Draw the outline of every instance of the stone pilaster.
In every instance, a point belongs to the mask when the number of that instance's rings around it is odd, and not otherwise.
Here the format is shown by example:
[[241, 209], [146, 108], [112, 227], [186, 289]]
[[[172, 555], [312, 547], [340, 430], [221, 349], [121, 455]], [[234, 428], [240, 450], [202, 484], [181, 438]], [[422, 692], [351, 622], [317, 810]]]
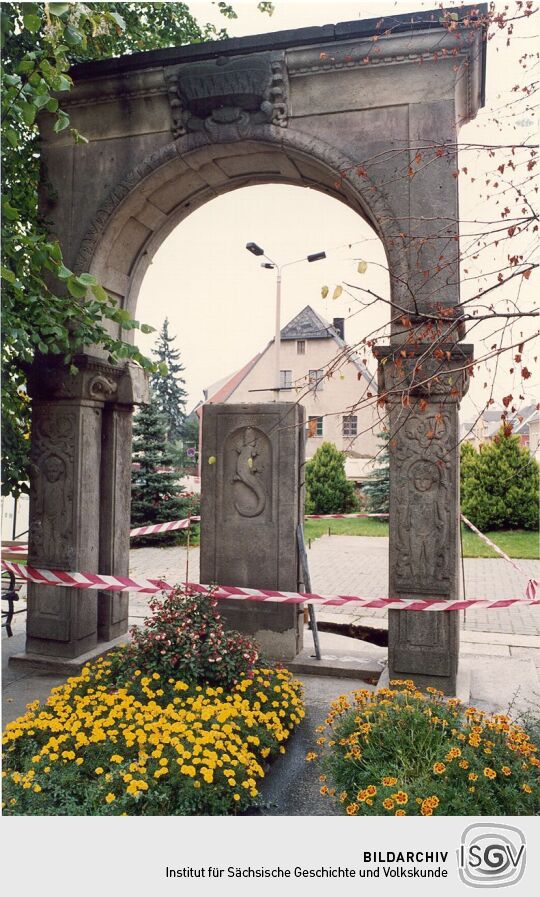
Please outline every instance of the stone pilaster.
[[[400, 347], [377, 348], [379, 363], [379, 396], [385, 398], [389, 415], [390, 443], [390, 516], [389, 595], [396, 598], [453, 600], [459, 598], [459, 447], [458, 406], [468, 384], [468, 368], [472, 361], [472, 347], [467, 345], [442, 346], [433, 353], [432, 347], [425, 345], [413, 349]], [[459, 621], [457, 612], [429, 612], [389, 611], [389, 678], [412, 678], [420, 686], [433, 685], [448, 694], [455, 694], [459, 651]]]
[[[76, 359], [77, 373], [72, 374], [61, 363], [48, 359], [37, 359], [29, 379], [29, 389], [33, 400], [31, 457], [29, 563], [35, 567], [75, 571], [126, 573], [129, 544], [129, 489], [131, 464], [126, 462], [125, 451], [130, 448], [130, 422], [131, 402], [124, 383], [130, 367], [116, 368], [86, 355]], [[112, 637], [115, 624], [123, 632], [127, 621], [127, 603], [120, 598], [119, 606], [103, 616], [102, 632], [98, 632], [98, 596], [95, 592], [30, 584], [28, 590], [27, 653], [54, 657], [75, 658], [95, 647], [100, 638]], [[107, 404], [112, 401], [123, 410], [114, 412]], [[123, 451], [122, 464], [117, 461], [120, 443]], [[105, 554], [109, 569], [100, 569]], [[115, 475], [116, 479], [112, 493], [110, 486]]]

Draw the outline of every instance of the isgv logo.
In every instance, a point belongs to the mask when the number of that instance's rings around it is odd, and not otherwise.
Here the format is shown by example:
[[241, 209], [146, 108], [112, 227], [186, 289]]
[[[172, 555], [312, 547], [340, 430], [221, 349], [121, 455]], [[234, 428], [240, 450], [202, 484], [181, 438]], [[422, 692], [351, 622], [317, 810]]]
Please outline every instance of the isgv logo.
[[458, 853], [458, 865], [460, 878], [466, 885], [479, 888], [486, 887], [494, 888], [510, 886], [517, 883], [524, 875], [526, 860], [526, 843], [524, 834], [517, 828], [507, 825], [490, 823], [469, 825], [463, 833]]

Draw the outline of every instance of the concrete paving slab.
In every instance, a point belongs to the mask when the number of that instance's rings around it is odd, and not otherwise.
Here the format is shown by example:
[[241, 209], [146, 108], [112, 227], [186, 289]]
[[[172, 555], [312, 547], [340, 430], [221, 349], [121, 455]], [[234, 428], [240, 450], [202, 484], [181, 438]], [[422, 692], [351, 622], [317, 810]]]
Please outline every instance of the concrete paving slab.
[[510, 656], [510, 649], [508, 645], [466, 642], [460, 645], [460, 656], [465, 655], [481, 655]]
[[304, 634], [304, 650], [292, 661], [288, 661], [286, 665], [293, 673], [299, 673], [357, 679], [360, 681], [365, 677], [377, 679], [387, 659], [387, 649], [353, 638], [332, 633], [319, 632], [319, 637], [321, 649], [321, 659], [317, 660], [310, 631], [306, 630]]
[[471, 691], [470, 700], [472, 705], [489, 712], [509, 713], [514, 718], [527, 711], [540, 706], [540, 680], [535, 665], [530, 658], [499, 657], [485, 656], [486, 657], [464, 658], [462, 663], [470, 669], [471, 679]]

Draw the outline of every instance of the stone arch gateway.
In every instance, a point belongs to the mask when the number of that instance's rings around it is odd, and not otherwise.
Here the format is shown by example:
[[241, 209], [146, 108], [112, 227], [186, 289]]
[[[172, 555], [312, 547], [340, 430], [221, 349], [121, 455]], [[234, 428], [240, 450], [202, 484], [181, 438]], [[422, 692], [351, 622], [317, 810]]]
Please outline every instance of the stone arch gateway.
[[[418, 362], [428, 344], [409, 345], [412, 325], [446, 310], [451, 321], [459, 304], [457, 163], [455, 151], [459, 126], [474, 118], [483, 101], [485, 34], [475, 17], [477, 13], [460, 9], [461, 23], [444, 20], [439, 12], [347, 23], [149, 52], [78, 66], [73, 71], [75, 86], [64, 103], [74, 126], [89, 142], [75, 147], [69, 133], [42, 128], [42, 209], [71, 269], [92, 272], [123, 307], [134, 313], [140, 283], [154, 252], [172, 229], [197, 207], [220, 193], [256, 183], [282, 182], [312, 187], [336, 197], [368, 220], [382, 239], [387, 254], [394, 307], [391, 346], [378, 350], [380, 381], [397, 435], [391, 450], [393, 508], [391, 512], [390, 594], [454, 597], [458, 594], [457, 552], [458, 515], [457, 411], [472, 354], [451, 323], [438, 337], [445, 348], [444, 366], [430, 358], [421, 377]], [[96, 348], [78, 360], [79, 374], [73, 375], [52, 359], [37, 359], [30, 380], [33, 409], [30, 562], [37, 567], [127, 574], [132, 409], [145, 399], [145, 380], [136, 365], [111, 366]], [[128, 594], [92, 593], [30, 585], [26, 656], [77, 658], [126, 631]], [[390, 614], [390, 672], [438, 682], [447, 692], [455, 688], [457, 661], [457, 621], [454, 614]], [[419, 506], [438, 535], [429, 545], [425, 526], [417, 526]], [[408, 341], [408, 358], [401, 364], [398, 350]], [[402, 399], [404, 388], [409, 396], [406, 423]]]

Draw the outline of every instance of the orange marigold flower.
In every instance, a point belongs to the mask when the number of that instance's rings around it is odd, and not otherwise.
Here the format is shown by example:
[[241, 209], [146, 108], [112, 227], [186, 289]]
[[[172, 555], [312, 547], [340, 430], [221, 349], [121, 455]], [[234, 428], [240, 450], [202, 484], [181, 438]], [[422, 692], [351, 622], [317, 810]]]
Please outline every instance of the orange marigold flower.
[[321, 795], [325, 795], [328, 794], [328, 789], [326, 785], [323, 785], [320, 789], [320, 793]]
[[316, 759], [317, 758], [317, 754], [315, 752], [311, 751], [306, 754], [306, 761], [310, 762]]
[[468, 778], [471, 781], [475, 781], [478, 779], [478, 775], [475, 773], [469, 773]]
[[395, 813], [394, 815], [397, 816], [404, 816], [406, 815], [406, 811], [402, 809], [398, 809]]
[[421, 807], [421, 815], [425, 816], [429, 816], [433, 815], [433, 811], [432, 807], [428, 805], [424, 802]]
[[383, 807], [387, 810], [392, 810], [394, 806], [394, 801], [390, 798], [385, 798], [382, 803]]
[[437, 774], [441, 774], [445, 771], [446, 767], [444, 763], [440, 762], [438, 762], [433, 765], [433, 771]]
[[388, 787], [396, 785], [398, 780], [394, 777], [390, 776], [386, 776], [382, 778], [382, 783], [383, 785]]
[[532, 793], [532, 791], [531, 787], [527, 784], [526, 783], [522, 785], [522, 789], [525, 793], [530, 794]]
[[459, 767], [465, 769], [467, 769], [469, 766], [469, 761], [463, 759], [459, 761]]
[[406, 804], [408, 801], [408, 796], [406, 792], [402, 791], [398, 791], [396, 794], [392, 795], [394, 798], [397, 804], [401, 804], [402, 805]]
[[504, 766], [501, 768], [501, 772], [506, 776], [512, 775], [511, 774], [511, 770], [508, 766]]
[[488, 767], [487, 767], [485, 768], [484, 769], [484, 776], [487, 778], [492, 779], [496, 778], [497, 774], [494, 770]]
[[351, 804], [350, 804], [346, 807], [346, 811], [348, 815], [356, 815], [356, 814], [358, 810], [358, 804], [354, 803]]

